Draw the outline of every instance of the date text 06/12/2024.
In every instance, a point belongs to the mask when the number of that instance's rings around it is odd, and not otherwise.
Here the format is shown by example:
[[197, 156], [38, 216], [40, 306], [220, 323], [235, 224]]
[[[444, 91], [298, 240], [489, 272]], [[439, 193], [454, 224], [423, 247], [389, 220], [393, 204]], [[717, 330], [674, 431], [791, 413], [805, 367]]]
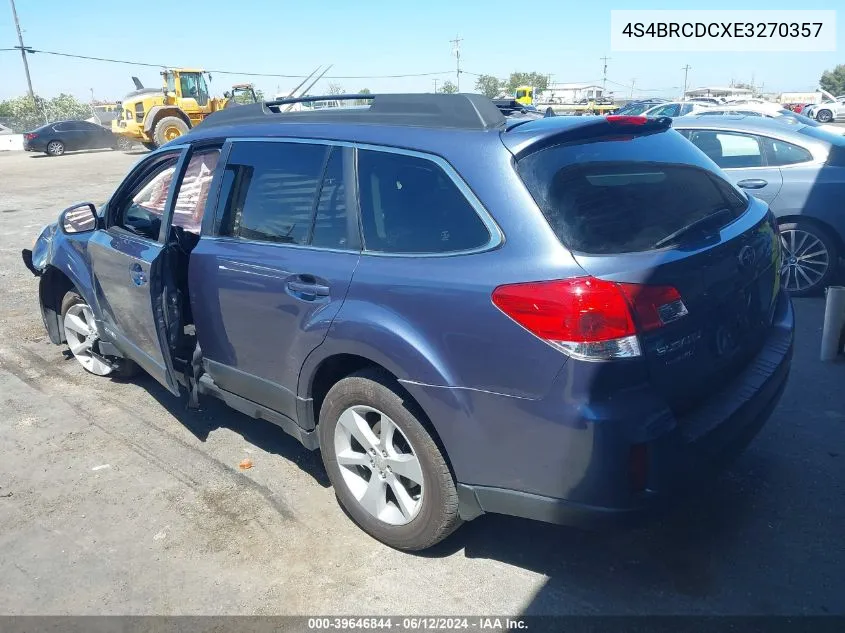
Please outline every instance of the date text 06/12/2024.
[[518, 618], [500, 617], [475, 617], [471, 618], [463, 617], [317, 617], [308, 619], [308, 631], [332, 631], [336, 630], [355, 631], [379, 630], [417, 631], [478, 630], [483, 631], [487, 630], [493, 631], [525, 630], [529, 627], [524, 620]]

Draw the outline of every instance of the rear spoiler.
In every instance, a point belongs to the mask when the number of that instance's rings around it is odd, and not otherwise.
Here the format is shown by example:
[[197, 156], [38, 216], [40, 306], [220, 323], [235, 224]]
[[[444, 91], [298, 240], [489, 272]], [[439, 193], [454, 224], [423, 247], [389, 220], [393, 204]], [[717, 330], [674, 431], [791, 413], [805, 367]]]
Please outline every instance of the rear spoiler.
[[517, 160], [526, 155], [554, 145], [571, 142], [585, 142], [610, 137], [627, 138], [665, 131], [672, 128], [672, 119], [668, 117], [654, 117], [615, 115], [593, 117], [559, 117], [567, 124], [552, 129], [520, 126], [502, 135], [502, 140]]

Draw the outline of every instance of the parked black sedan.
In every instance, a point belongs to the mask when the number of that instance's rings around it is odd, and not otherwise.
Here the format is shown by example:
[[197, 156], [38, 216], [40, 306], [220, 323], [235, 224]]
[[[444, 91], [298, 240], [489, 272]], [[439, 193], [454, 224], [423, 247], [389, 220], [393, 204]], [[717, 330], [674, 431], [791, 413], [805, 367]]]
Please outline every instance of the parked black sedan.
[[77, 120], [50, 123], [24, 134], [24, 149], [28, 151], [45, 153], [50, 156], [59, 156], [68, 151], [109, 148], [114, 149], [127, 149], [131, 148], [131, 142], [103, 127], [87, 121]]

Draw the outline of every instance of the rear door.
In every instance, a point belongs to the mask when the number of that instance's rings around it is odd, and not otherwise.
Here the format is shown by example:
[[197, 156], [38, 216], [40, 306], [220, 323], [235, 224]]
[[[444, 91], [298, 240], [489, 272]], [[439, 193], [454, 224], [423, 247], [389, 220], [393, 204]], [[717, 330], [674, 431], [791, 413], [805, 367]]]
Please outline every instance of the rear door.
[[318, 142], [257, 141], [233, 140], [224, 170], [215, 220], [215, 237], [203, 238], [191, 257], [192, 306], [207, 371], [220, 387], [296, 419], [296, 388], [301, 367], [308, 354], [321, 344], [346, 295], [360, 255], [352, 149]]
[[[777, 234], [766, 205], [737, 191], [710, 161], [673, 131], [626, 137], [613, 136], [578, 145], [558, 145], [520, 159], [519, 171], [558, 236], [587, 274], [610, 281], [675, 287], [685, 308], [673, 312], [663, 326], [639, 336], [652, 382], [677, 412], [694, 405], [699, 397], [713, 392], [720, 382], [731, 379], [759, 349], [772, 318], [779, 287], [779, 246]], [[683, 228], [706, 218], [700, 229], [684, 233]]]
[[105, 230], [97, 230], [88, 243], [88, 253], [91, 260], [96, 295], [101, 321], [98, 325], [104, 339], [110, 341], [127, 357], [134, 361], [175, 395], [179, 394], [168, 343], [168, 327], [176, 325], [168, 322], [168, 312], [163, 308], [168, 298], [176, 296], [166, 264], [168, 242], [178, 175], [183, 169], [187, 150], [176, 149], [151, 156], [134, 170], [109, 202]]
[[782, 175], [779, 167], [768, 163], [764, 139], [757, 135], [732, 131], [708, 129], [690, 129], [682, 131], [689, 139], [694, 144], [719, 166], [733, 183], [747, 192], [771, 205], [776, 199], [782, 187]]

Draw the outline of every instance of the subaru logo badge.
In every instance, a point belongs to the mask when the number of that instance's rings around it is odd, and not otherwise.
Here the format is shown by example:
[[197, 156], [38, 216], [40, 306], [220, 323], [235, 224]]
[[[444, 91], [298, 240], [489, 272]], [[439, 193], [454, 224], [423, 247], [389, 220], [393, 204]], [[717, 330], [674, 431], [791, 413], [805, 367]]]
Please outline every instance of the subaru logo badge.
[[744, 268], [752, 266], [756, 260], [756, 253], [751, 246], [745, 245], [740, 251], [738, 257], [740, 265]]

